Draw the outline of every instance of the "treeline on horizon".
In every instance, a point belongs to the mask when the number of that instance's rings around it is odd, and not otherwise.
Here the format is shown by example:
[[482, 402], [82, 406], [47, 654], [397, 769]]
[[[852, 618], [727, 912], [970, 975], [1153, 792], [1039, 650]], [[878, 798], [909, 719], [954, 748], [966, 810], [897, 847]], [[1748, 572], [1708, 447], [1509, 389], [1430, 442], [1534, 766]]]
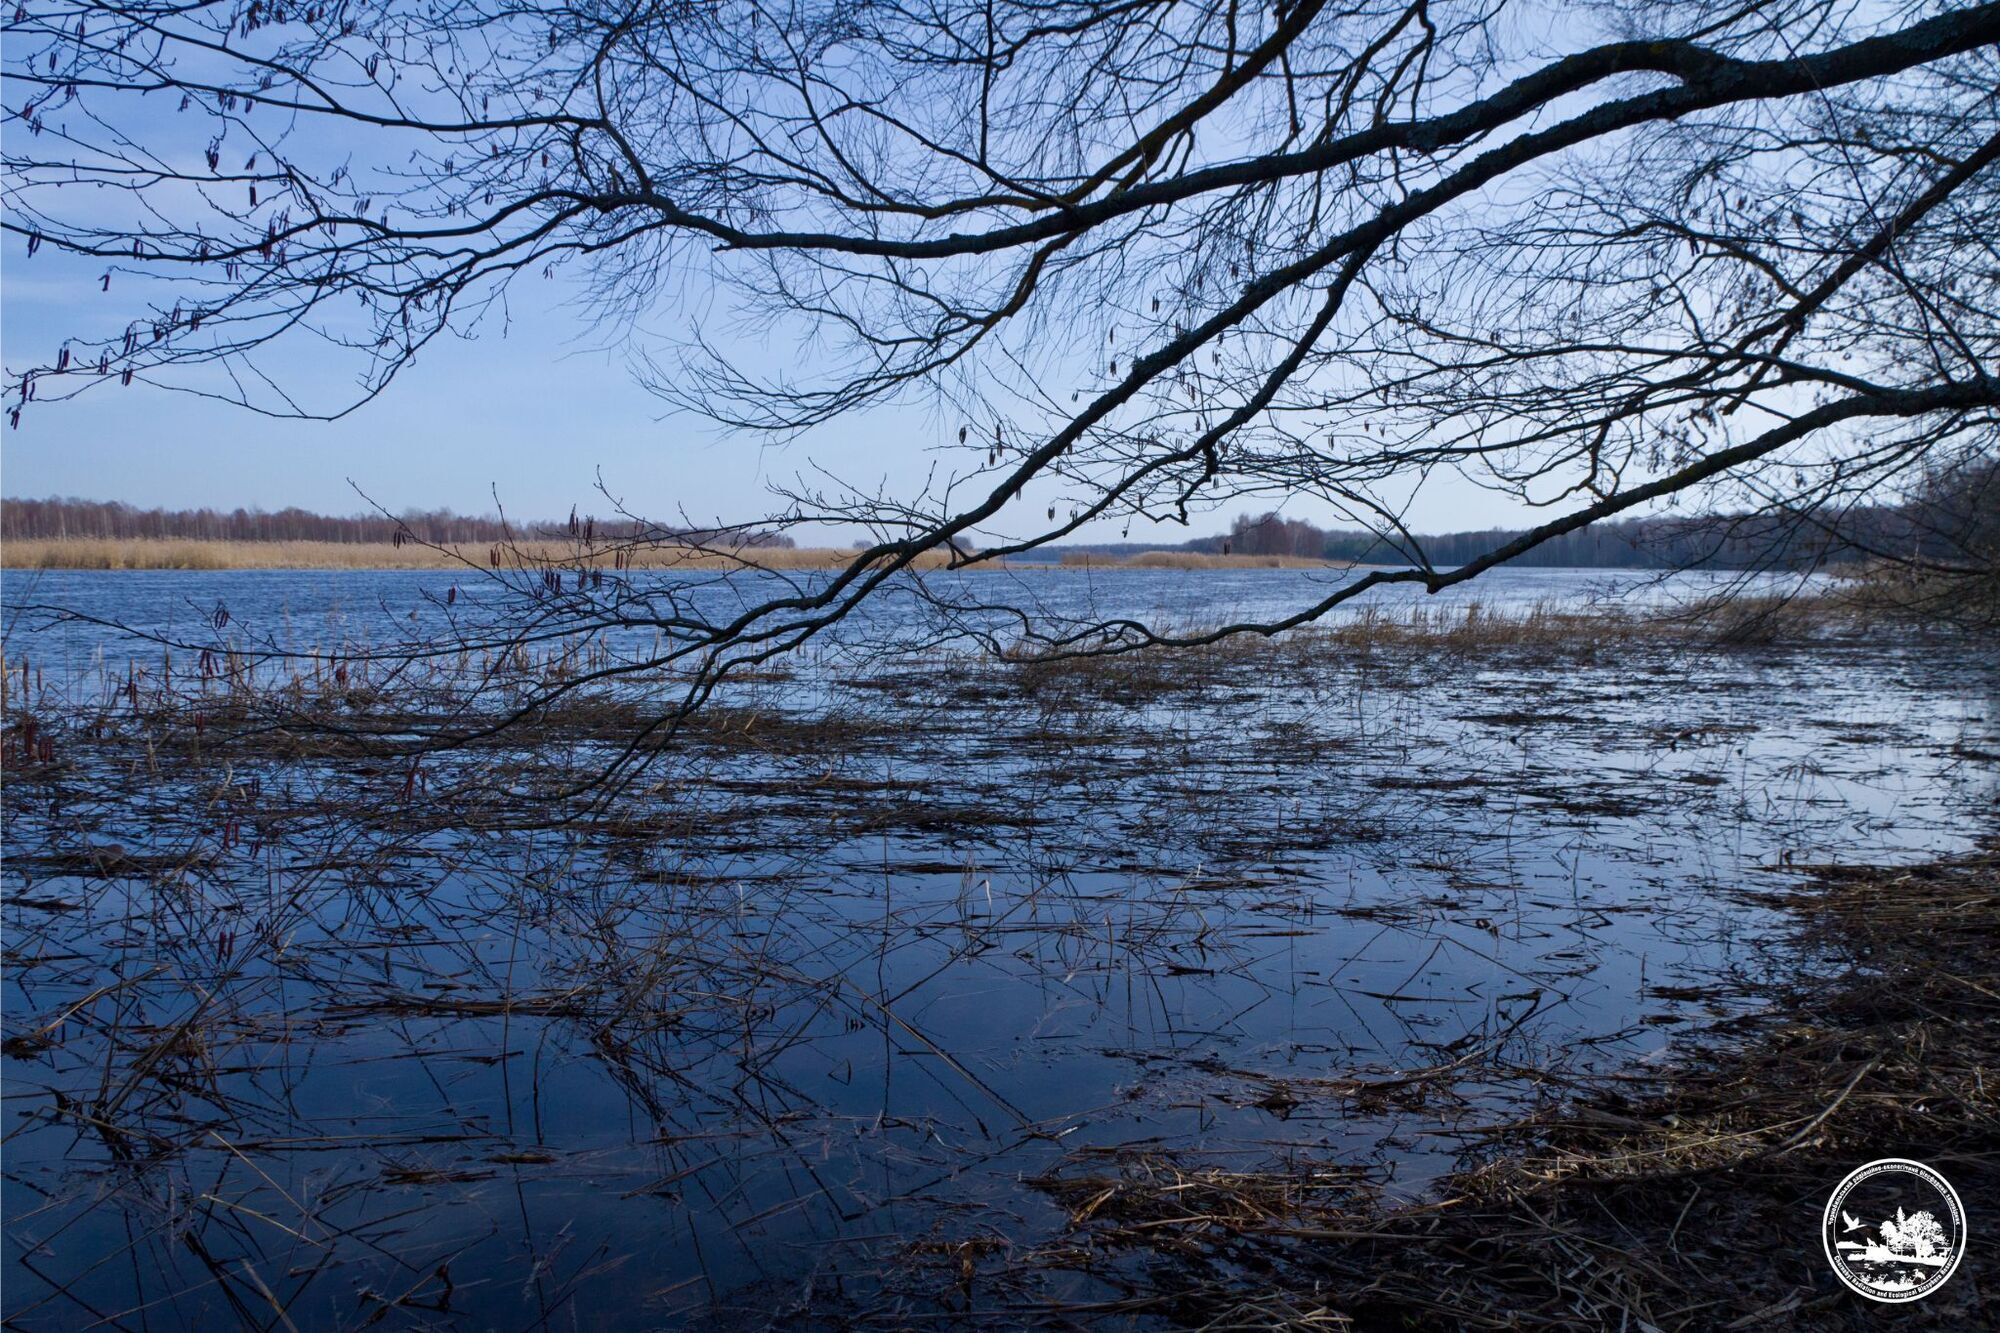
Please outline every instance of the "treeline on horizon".
[[[294, 507], [273, 511], [239, 508], [226, 511], [206, 508], [189, 510], [143, 509], [121, 502], [100, 502], [67, 497], [0, 500], [0, 540], [176, 540], [222, 542], [325, 542], [343, 544], [390, 544], [401, 532], [422, 542], [442, 545], [561, 539], [572, 536], [571, 520], [504, 520], [496, 516], [466, 516], [449, 510], [409, 511], [394, 517], [377, 514], [329, 516]], [[593, 535], [602, 541], [626, 537], [716, 539], [712, 530], [653, 528], [630, 521], [578, 520], [590, 522]], [[728, 544], [788, 548], [795, 544], [789, 537], [771, 533], [729, 534]]]
[[[1657, 517], [1601, 522], [1551, 538], [1508, 562], [1516, 566], [1630, 568], [1750, 568], [1820, 564], [1839, 554], [1846, 541], [1788, 516]], [[1408, 563], [1418, 551], [1433, 565], [1449, 568], [1475, 560], [1521, 535], [1521, 529], [1496, 528], [1418, 535], [1409, 543], [1396, 543], [1368, 531], [1322, 530], [1309, 523], [1273, 514], [1239, 517], [1228, 533], [1187, 543], [1189, 549], [1250, 555], [1289, 555], [1361, 563]], [[1844, 516], [1882, 534], [1893, 526], [1891, 510]]]
[[[1910, 562], [1952, 572], [2000, 569], [2000, 458], [1981, 450], [1931, 466], [1905, 498], [1896, 503], [1798, 508], [1774, 507], [1753, 513], [1694, 516], [1658, 516], [1599, 522], [1546, 540], [1507, 563], [1532, 567], [1806, 569], [1841, 563]], [[1250, 556], [1281, 556], [1372, 564], [1406, 564], [1420, 557], [1439, 568], [1475, 561], [1523, 534], [1519, 529], [1497, 528], [1422, 535], [1398, 544], [1370, 531], [1328, 529], [1274, 512], [1237, 517], [1229, 531], [1167, 547], [1127, 543], [1073, 549], [1117, 557], [1156, 549]]]
[[[1537, 567], [1800, 569], [1852, 561], [1931, 561], [1948, 570], [2000, 570], [2000, 459], [1980, 451], [1932, 469], [1902, 502], [1817, 510], [1774, 508], [1752, 514], [1648, 517], [1598, 523], [1548, 539], [1509, 563]], [[439, 510], [332, 517], [293, 507], [280, 510], [142, 509], [125, 503], [53, 498], [0, 500], [0, 540], [393, 543], [400, 531], [436, 545], [562, 540], [586, 530], [600, 541], [625, 539], [795, 548], [794, 540], [783, 534], [663, 528], [624, 520], [515, 521]], [[1227, 532], [1174, 544], [1084, 544], [1044, 548], [1047, 559], [1069, 552], [1122, 556], [1160, 550], [1402, 564], [1421, 556], [1437, 567], [1451, 567], [1475, 560], [1520, 535], [1520, 530], [1501, 528], [1423, 535], [1400, 545], [1372, 532], [1323, 529], [1309, 522], [1272, 512], [1238, 517]]]
[[[1920, 504], [1857, 506], [1833, 515], [1777, 509], [1753, 514], [1649, 517], [1599, 523], [1547, 539], [1507, 563], [1527, 567], [1803, 569], [1874, 560], [1962, 560], [1973, 553], [1990, 562], [2000, 486], [1984, 492], [1977, 507], [1951, 512]], [[1365, 531], [1325, 531], [1299, 520], [1268, 514], [1238, 518], [1228, 534], [1189, 542], [1188, 549], [1251, 555], [1292, 555], [1368, 564], [1411, 563], [1418, 551], [1434, 567], [1451, 567], [1474, 561], [1521, 535], [1520, 530], [1502, 528], [1424, 535], [1402, 544]]]
[[[1963, 553], [1966, 543], [1893, 507], [1875, 507], [1846, 513], [1835, 529], [1789, 514], [1654, 518], [1604, 522], [1550, 539], [1506, 563], [1520, 567], [1567, 568], [1615, 568], [1804, 569], [1839, 563], [1924, 556], [1955, 558]], [[1228, 531], [1175, 544], [1124, 542], [1047, 548], [1032, 560], [1076, 553], [1119, 559], [1165, 550], [1248, 556], [1282, 556], [1364, 564], [1413, 564], [1418, 548], [1432, 565], [1445, 569], [1471, 562], [1522, 534], [1518, 529], [1497, 528], [1422, 535], [1400, 545], [1364, 531], [1321, 529], [1305, 521], [1269, 514], [1239, 517]]]
[[[1891, 561], [1934, 565], [1957, 572], [1994, 569], [2000, 557], [2000, 459], [1979, 451], [1932, 466], [1907, 496], [1897, 503], [1793, 508], [1778, 505], [1752, 513], [1694, 516], [1656, 516], [1601, 522], [1548, 539], [1508, 562], [1520, 566], [1769, 569], [1803, 569], [1848, 562]], [[1328, 530], [1274, 513], [1237, 518], [1229, 533], [1187, 543], [1190, 549], [1254, 555], [1305, 556], [1362, 563], [1404, 563], [1421, 553], [1433, 566], [1450, 567], [1476, 560], [1520, 535], [1518, 530], [1498, 528], [1421, 536], [1400, 545], [1371, 532]]]

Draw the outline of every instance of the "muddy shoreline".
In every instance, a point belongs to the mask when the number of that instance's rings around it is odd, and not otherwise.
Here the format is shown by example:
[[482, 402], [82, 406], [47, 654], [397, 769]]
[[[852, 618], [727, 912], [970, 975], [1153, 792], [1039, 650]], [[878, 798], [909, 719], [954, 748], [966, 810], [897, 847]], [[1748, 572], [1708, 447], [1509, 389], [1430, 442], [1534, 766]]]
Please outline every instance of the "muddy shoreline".
[[[1073, 1207], [1077, 1242], [1146, 1254], [1158, 1289], [1063, 1315], [1141, 1315], [1209, 1327], [1649, 1329], [1810, 1329], [1898, 1327], [1969, 1328], [2000, 1324], [2000, 1238], [1991, 1221], [2000, 1175], [2000, 844], [1975, 854], [1906, 868], [1810, 867], [1795, 885], [1752, 891], [1794, 916], [1803, 963], [1752, 990], [1760, 1012], [1713, 1028], [1671, 1069], [1583, 1082], [1541, 1115], [1489, 1127], [1490, 1160], [1445, 1179], [1436, 1201], [1383, 1213], [1328, 1165], [1263, 1175], [1186, 1169], [1165, 1158], [1132, 1156], [1111, 1173], [1069, 1173], [1043, 1183]], [[1862, 1299], [1838, 1284], [1820, 1249], [1820, 1213], [1834, 1184], [1861, 1163], [1887, 1156], [1911, 1157], [1940, 1169], [1968, 1202], [1971, 1241], [1952, 1280], [1922, 1303], [1889, 1309]]]

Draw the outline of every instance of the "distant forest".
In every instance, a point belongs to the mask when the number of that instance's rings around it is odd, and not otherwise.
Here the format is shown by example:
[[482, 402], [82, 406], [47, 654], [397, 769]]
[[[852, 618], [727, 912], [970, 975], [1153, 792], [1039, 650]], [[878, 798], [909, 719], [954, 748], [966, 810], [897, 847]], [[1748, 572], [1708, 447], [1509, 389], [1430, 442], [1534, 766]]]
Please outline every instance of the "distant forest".
[[[1971, 554], [1988, 561], [2000, 510], [2000, 486], [1991, 467], [1980, 469], [1974, 487], [1959, 479], [1948, 497], [1934, 493], [1907, 504], [1852, 507], [1836, 514], [1771, 511], [1742, 515], [1654, 517], [1602, 522], [1549, 539], [1509, 562], [1518, 566], [1553, 567], [1795, 569], [1874, 559], [1959, 561]], [[1188, 549], [1258, 555], [1291, 555], [1370, 563], [1405, 563], [1411, 554], [1373, 533], [1320, 529], [1311, 524], [1273, 514], [1239, 517], [1228, 533], [1188, 542]], [[1472, 560], [1519, 535], [1518, 530], [1495, 528], [1418, 536], [1415, 541], [1432, 565], [1449, 568]]]
[[[1853, 507], [1833, 517], [1776, 510], [1751, 515], [1641, 518], [1596, 524], [1549, 540], [1511, 562], [1523, 566], [1683, 568], [1801, 568], [1854, 560], [1915, 560], [1991, 569], [2000, 554], [2000, 462], [1979, 455], [1935, 472], [1902, 504]], [[123, 503], [53, 498], [0, 500], [0, 540], [150, 540], [390, 543], [400, 528], [437, 545], [569, 537], [572, 520], [514, 522], [438, 511], [334, 517], [290, 507], [279, 511], [141, 509]], [[1078, 552], [1116, 556], [1163, 550], [1291, 556], [1372, 563], [1404, 563], [1411, 556], [1373, 533], [1323, 528], [1275, 513], [1238, 517], [1229, 531], [1176, 545], [1129, 543], [1048, 547], [1030, 558], [1057, 559]], [[1431, 563], [1442, 568], [1462, 564], [1519, 535], [1515, 530], [1495, 528], [1420, 536], [1416, 540]], [[588, 520], [600, 539], [643, 535], [629, 519], [613, 524]], [[731, 542], [788, 548], [795, 542], [781, 534], [731, 534]], [[714, 538], [701, 530], [649, 528], [644, 537]]]
[[[127, 504], [52, 497], [40, 500], [0, 499], [0, 540], [96, 540], [309, 541], [351, 544], [391, 543], [400, 529], [425, 542], [444, 545], [566, 538], [571, 532], [569, 519], [521, 521], [460, 515], [448, 510], [408, 511], [396, 518], [380, 515], [328, 516], [293, 507], [275, 511], [239, 508], [227, 511], [203, 508], [191, 510], [141, 509]], [[614, 539], [621, 535], [700, 538], [714, 535], [693, 529], [643, 528], [627, 519], [614, 523], [592, 521], [598, 538]], [[790, 548], [792, 539], [776, 534], [731, 535], [731, 543]]]
[[[1797, 569], [1837, 563], [1885, 560], [1933, 567], [1941, 572], [1994, 569], [2000, 560], [2000, 462], [1988, 453], [1974, 453], [1932, 468], [1903, 502], [1824, 511], [1767, 510], [1759, 513], [1697, 517], [1668, 516], [1602, 522], [1551, 539], [1509, 562], [1519, 566], [1551, 567]], [[1229, 531], [1171, 546], [1128, 543], [1062, 549], [1116, 557], [1157, 550], [1288, 556], [1383, 564], [1408, 562], [1413, 554], [1369, 532], [1321, 529], [1309, 522], [1272, 512], [1237, 518]], [[1413, 542], [1433, 565], [1447, 568], [1471, 561], [1520, 535], [1518, 529], [1492, 528], [1417, 536]]]
[[[1837, 534], [1791, 515], [1640, 519], [1600, 523], [1552, 539], [1509, 562], [1517, 567], [1766, 569], [1815, 567], [1832, 563], [1925, 555], [1957, 556], [1964, 543], [1914, 525], [1904, 510], [1884, 507], [1850, 511], [1840, 517]], [[1027, 558], [1053, 560], [1079, 553], [1118, 559], [1158, 551], [1275, 555], [1374, 564], [1405, 564], [1411, 555], [1368, 532], [1321, 529], [1310, 523], [1270, 513], [1238, 518], [1229, 531], [1176, 544], [1126, 542], [1046, 548]], [[1413, 540], [1436, 567], [1447, 568], [1468, 562], [1519, 535], [1518, 529], [1493, 528], [1418, 536]]]
[[[1824, 563], [1843, 543], [1788, 516], [1759, 515], [1754, 517], [1646, 518], [1598, 523], [1551, 539], [1509, 562], [1516, 565], [1541, 567], [1746, 568]], [[1228, 533], [1191, 542], [1191, 549], [1258, 555], [1291, 555], [1369, 563], [1402, 563], [1410, 554], [1370, 532], [1321, 530], [1303, 521], [1268, 515], [1239, 517]], [[1446, 568], [1470, 561], [1519, 535], [1516, 529], [1492, 528], [1418, 536], [1415, 541], [1433, 564]], [[1858, 521], [1871, 530], [1887, 530], [1894, 511], [1880, 510], [1843, 515], [1843, 529], [1851, 529]]]

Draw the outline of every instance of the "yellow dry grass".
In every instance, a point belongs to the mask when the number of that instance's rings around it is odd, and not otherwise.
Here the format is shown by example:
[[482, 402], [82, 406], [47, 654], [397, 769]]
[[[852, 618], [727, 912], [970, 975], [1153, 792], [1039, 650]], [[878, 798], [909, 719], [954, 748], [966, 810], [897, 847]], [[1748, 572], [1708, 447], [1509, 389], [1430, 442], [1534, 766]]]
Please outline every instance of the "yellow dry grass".
[[[415, 544], [164, 539], [31, 539], [0, 543], [0, 566], [17, 569], [154, 570], [315, 569], [439, 569], [459, 566], [451, 554]], [[719, 553], [672, 545], [627, 550], [627, 568], [725, 568], [744, 562], [781, 570], [843, 568], [855, 552], [842, 548], [745, 548], [741, 562]], [[1346, 563], [1277, 555], [1226, 555], [1183, 551], [1153, 551], [1120, 557], [1066, 552], [1059, 564], [1034, 568], [1187, 570], [1349, 568]], [[573, 563], [578, 557], [578, 548], [560, 541], [523, 542], [518, 548], [519, 557]], [[486, 566], [491, 546], [472, 542], [454, 548], [467, 562]], [[915, 563], [919, 569], [937, 569], [948, 563], [943, 552], [928, 552]], [[608, 546], [584, 562], [610, 567], [614, 553]]]
[[[451, 554], [416, 545], [298, 541], [267, 542], [69, 539], [9, 541], [0, 546], [0, 566], [17, 569], [164, 570], [309, 569], [417, 569], [461, 567]], [[841, 567], [854, 557], [851, 550], [827, 548], [748, 548], [739, 561], [720, 553], [675, 546], [661, 546], [628, 551], [628, 568], [726, 568], [746, 562], [777, 569], [794, 570]], [[535, 560], [575, 561], [578, 549], [562, 542], [529, 542], [518, 547], [519, 555]], [[456, 548], [466, 561], [483, 568], [488, 562], [490, 546], [470, 544]], [[933, 551], [918, 559], [918, 568], [938, 568], [946, 562], [943, 553]], [[611, 566], [614, 553], [607, 547], [586, 563]], [[502, 557], [506, 564], [517, 563], [512, 554]]]

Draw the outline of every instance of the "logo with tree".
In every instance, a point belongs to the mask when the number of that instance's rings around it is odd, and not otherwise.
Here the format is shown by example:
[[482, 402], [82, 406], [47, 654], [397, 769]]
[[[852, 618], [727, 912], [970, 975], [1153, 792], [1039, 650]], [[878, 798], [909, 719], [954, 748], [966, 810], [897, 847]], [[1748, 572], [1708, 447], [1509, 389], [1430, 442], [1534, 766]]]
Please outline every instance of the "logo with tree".
[[1884, 1302], [1913, 1302], [1938, 1289], [1950, 1278], [1964, 1252], [1966, 1231], [1964, 1211], [1955, 1190], [1941, 1174], [1919, 1162], [1891, 1157], [1871, 1162], [1850, 1173], [1830, 1195], [1823, 1217], [1823, 1240], [1829, 1261], [1843, 1283], [1862, 1296]]

